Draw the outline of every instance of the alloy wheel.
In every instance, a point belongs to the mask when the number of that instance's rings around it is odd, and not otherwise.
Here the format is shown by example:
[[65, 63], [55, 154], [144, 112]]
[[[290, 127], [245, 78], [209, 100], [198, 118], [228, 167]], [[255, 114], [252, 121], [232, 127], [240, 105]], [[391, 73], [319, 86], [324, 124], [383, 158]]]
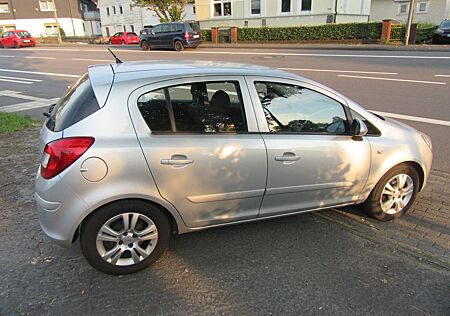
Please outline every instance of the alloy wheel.
[[414, 183], [412, 179], [409, 175], [405, 174], [398, 174], [389, 180], [386, 184], [382, 192], [380, 202], [382, 211], [388, 214], [395, 214], [401, 212], [410, 201], [413, 195], [414, 191]]
[[102, 225], [97, 235], [96, 242], [97, 250], [102, 259], [114, 265], [125, 266], [136, 264], [144, 260], [152, 253], [156, 246], [158, 239], [158, 231], [156, 226], [150, 218], [140, 213], [129, 212], [120, 214], [113, 217]]

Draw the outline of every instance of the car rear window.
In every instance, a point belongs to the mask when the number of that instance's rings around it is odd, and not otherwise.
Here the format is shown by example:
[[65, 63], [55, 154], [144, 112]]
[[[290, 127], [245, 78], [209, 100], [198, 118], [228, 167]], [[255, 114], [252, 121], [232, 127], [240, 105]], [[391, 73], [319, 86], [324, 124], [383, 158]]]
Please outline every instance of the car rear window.
[[128, 34], [127, 32], [127, 36], [137, 36], [137, 34], [133, 32], [129, 32]]
[[192, 23], [188, 23], [190, 27], [194, 32], [198, 32], [200, 31], [200, 27], [198, 23], [190, 22]]
[[29, 32], [25, 32], [25, 31], [23, 32], [17, 32], [17, 35], [21, 38], [27, 38], [31, 37], [31, 34]]
[[100, 109], [99, 105], [90, 82], [88, 74], [86, 74], [78, 80], [73, 86], [69, 88], [62, 98], [58, 101], [52, 110], [46, 125], [51, 131], [57, 132], [65, 129], [80, 121]]

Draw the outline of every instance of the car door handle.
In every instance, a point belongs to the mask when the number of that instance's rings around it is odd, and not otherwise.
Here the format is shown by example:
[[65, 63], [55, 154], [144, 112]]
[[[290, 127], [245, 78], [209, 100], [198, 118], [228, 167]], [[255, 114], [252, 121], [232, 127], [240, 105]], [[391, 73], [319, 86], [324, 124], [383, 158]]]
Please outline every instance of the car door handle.
[[189, 159], [184, 155], [171, 155], [173, 156], [169, 159], [161, 159], [161, 164], [164, 165], [181, 166], [191, 164], [195, 161], [191, 159]]
[[283, 156], [275, 156], [275, 161], [288, 162], [294, 162], [300, 160], [300, 157], [299, 157], [292, 153], [284, 153]]

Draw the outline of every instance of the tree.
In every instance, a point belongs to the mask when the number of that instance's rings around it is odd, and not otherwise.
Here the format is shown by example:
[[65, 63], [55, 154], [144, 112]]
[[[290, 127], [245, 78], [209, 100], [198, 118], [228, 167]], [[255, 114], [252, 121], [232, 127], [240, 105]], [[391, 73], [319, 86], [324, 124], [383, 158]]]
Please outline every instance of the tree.
[[184, 13], [184, 9], [188, 1], [189, 0], [133, 0], [134, 5], [141, 7], [146, 7], [150, 10], [154, 11], [158, 17], [161, 23], [166, 22], [170, 22], [179, 21], [183, 19], [185, 15]]

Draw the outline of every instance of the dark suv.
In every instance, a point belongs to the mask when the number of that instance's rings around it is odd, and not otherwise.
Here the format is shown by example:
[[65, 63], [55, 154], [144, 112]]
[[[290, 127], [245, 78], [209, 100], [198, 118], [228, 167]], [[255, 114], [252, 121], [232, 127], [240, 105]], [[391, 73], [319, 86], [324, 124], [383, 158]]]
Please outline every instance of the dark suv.
[[140, 45], [143, 50], [147, 50], [157, 48], [172, 48], [177, 51], [181, 51], [186, 47], [197, 48], [202, 42], [202, 35], [198, 23], [194, 22], [172, 22], [170, 23], [163, 23], [155, 26], [147, 33], [142, 33], [140, 37]]

